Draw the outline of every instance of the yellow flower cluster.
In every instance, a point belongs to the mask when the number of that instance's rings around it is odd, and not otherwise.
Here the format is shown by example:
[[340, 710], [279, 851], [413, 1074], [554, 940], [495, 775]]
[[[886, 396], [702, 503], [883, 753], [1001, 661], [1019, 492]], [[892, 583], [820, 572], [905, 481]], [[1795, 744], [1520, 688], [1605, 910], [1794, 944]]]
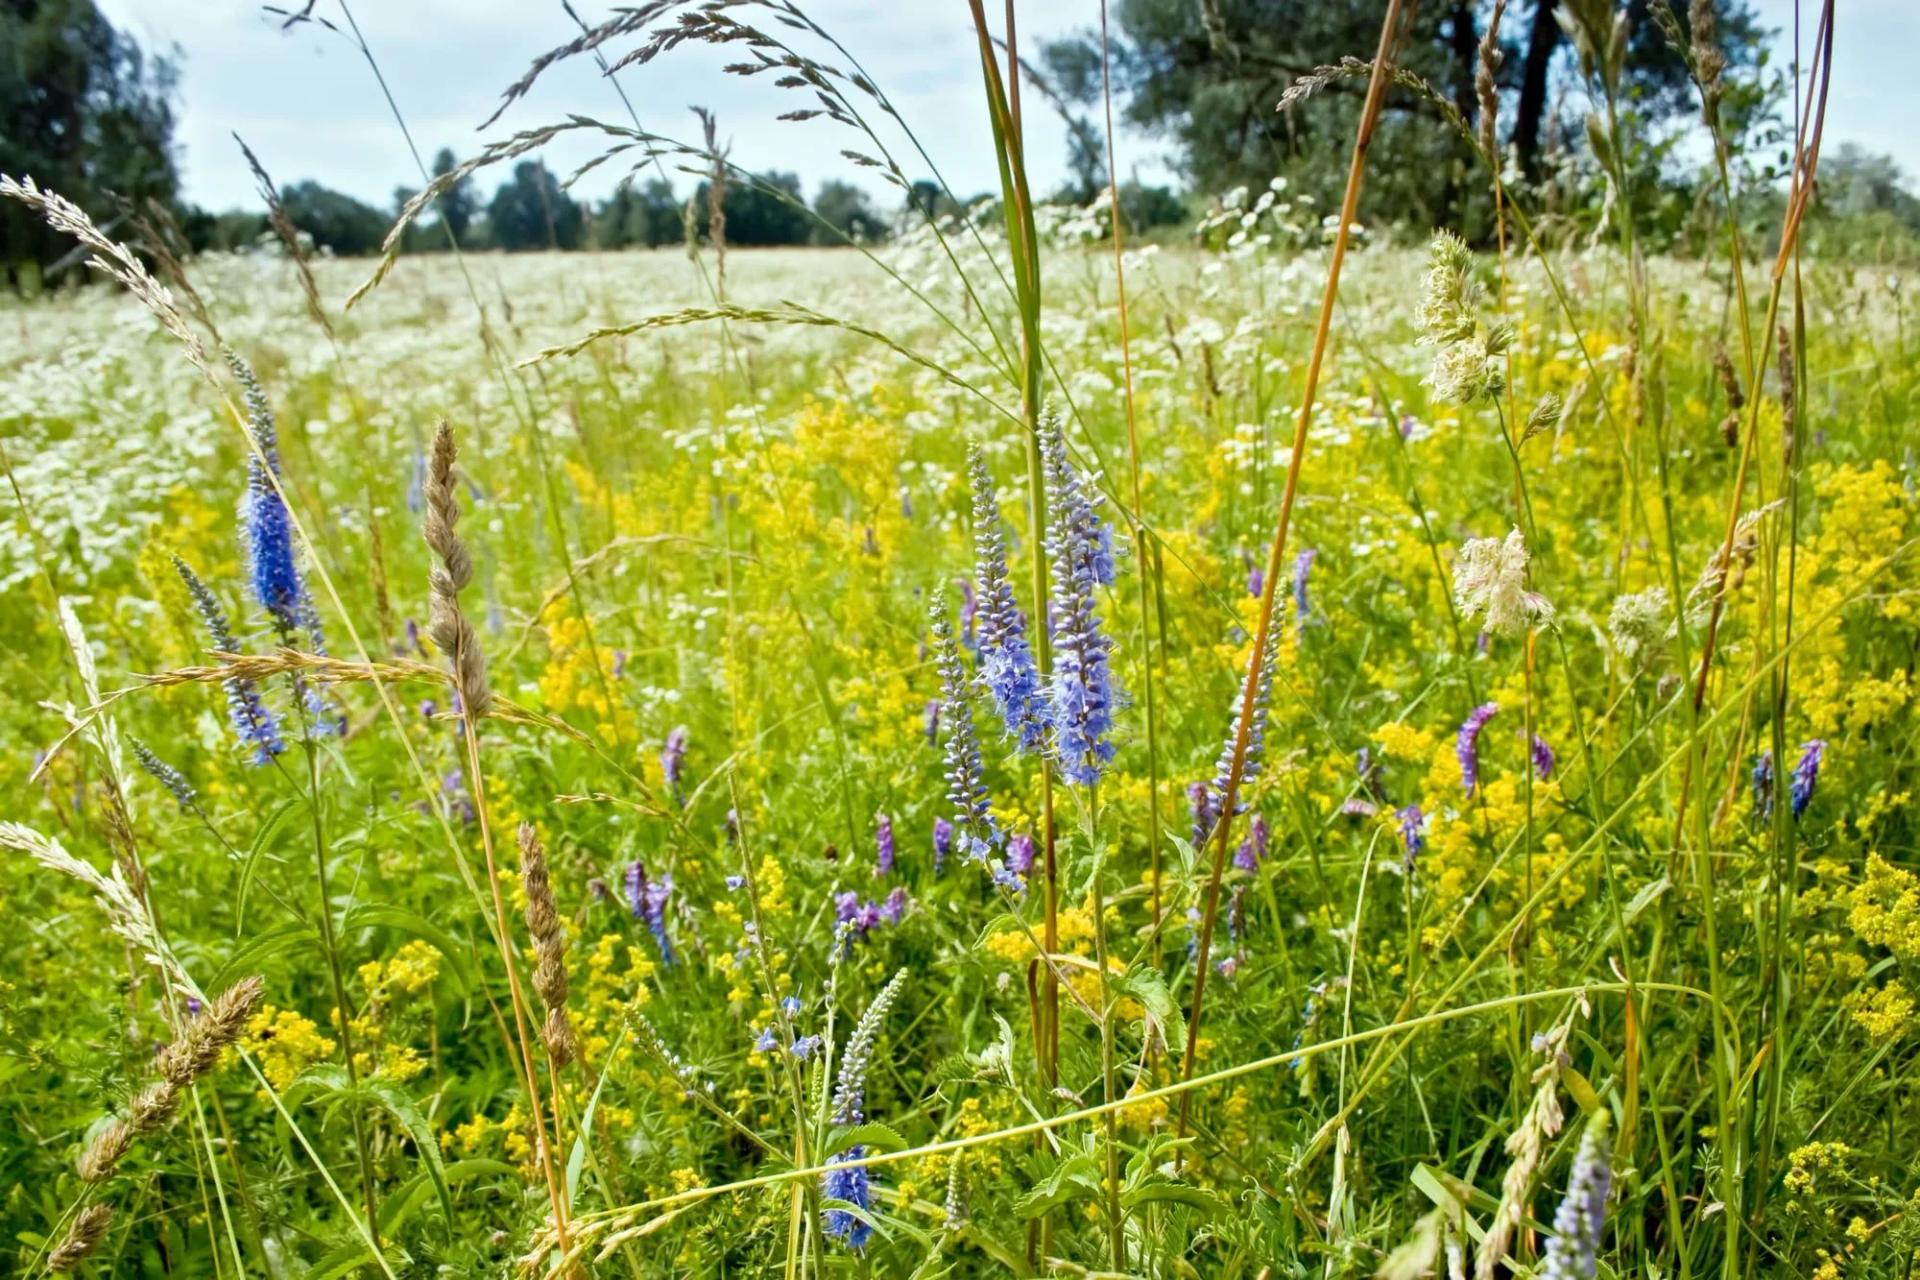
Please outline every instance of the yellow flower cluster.
[[578, 710], [594, 717], [593, 731], [604, 741], [615, 744], [637, 742], [637, 724], [609, 695], [618, 687], [612, 651], [592, 636], [587, 623], [576, 614], [566, 613], [547, 626], [549, 657], [537, 682], [544, 706], [556, 715]]
[[1877, 854], [1869, 855], [1864, 881], [1853, 892], [1848, 920], [1853, 932], [1870, 944], [1886, 947], [1903, 960], [1920, 960], [1920, 879], [1911, 872], [1893, 866]]
[[1843, 1002], [1852, 1019], [1875, 1041], [1891, 1041], [1907, 1033], [1914, 1025], [1915, 1000], [1906, 991], [1900, 980], [1894, 978], [1883, 987], [1851, 993]]
[[251, 1017], [242, 1043], [259, 1062], [262, 1072], [276, 1090], [285, 1089], [306, 1067], [330, 1057], [335, 1052], [335, 1042], [321, 1033], [316, 1023], [294, 1011], [265, 1004]]
[[1785, 1187], [1796, 1197], [1807, 1197], [1817, 1189], [1822, 1175], [1845, 1176], [1846, 1163], [1852, 1152], [1847, 1144], [1839, 1142], [1813, 1142], [1795, 1149], [1789, 1156], [1789, 1169], [1784, 1179]]

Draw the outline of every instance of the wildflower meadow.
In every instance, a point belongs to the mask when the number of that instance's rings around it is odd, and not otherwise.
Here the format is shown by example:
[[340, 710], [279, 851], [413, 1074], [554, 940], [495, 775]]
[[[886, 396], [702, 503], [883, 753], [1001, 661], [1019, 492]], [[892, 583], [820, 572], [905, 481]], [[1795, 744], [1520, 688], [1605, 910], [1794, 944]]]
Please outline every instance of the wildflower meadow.
[[[1580, 218], [1545, 206], [1447, 97], [1399, 64], [1402, 0], [1381, 4], [1379, 45], [1277, 86], [1301, 115], [1346, 103], [1337, 204], [1273, 181], [1219, 193], [1173, 234], [1132, 236], [1111, 199], [1051, 204], [1030, 189], [1005, 29], [974, 0], [973, 94], [943, 127], [992, 136], [1002, 185], [984, 202], [929, 211], [888, 243], [799, 250], [729, 246], [718, 202], [687, 243], [647, 252], [314, 255], [292, 233], [250, 253], [153, 254], [122, 221], [17, 173], [0, 191], [91, 259], [94, 284], [0, 303], [0, 798], [0, 1226], [7, 1274], [298, 1278], [456, 1276], [1909, 1277], [1920, 1257], [1920, 748], [1916, 368], [1906, 266], [1811, 252], [1832, 31], [1848, 7], [1810, 8], [1772, 221], [1754, 229], [1709, 187], [1710, 241], [1696, 254], [1642, 247], [1618, 15], [1607, 0], [1561, 0], [1605, 209]], [[599, 59], [641, 100], [655, 66], [705, 42], [792, 86], [797, 129], [840, 129], [856, 162], [906, 186], [941, 153], [900, 154], [855, 31], [829, 31], [783, 0], [624, 9], [532, 65], [471, 159], [418, 188], [389, 249], [463, 177], [586, 133], [620, 166], [699, 171], [709, 196], [757, 180], [707, 138], [678, 143], [625, 116], [522, 119], [514, 103], [554, 63]], [[1389, 102], [1417, 102], [1476, 154], [1489, 234], [1372, 221], [1373, 132]], [[1710, 2], [1651, 18], [1681, 57], [1695, 144], [1724, 158]]]

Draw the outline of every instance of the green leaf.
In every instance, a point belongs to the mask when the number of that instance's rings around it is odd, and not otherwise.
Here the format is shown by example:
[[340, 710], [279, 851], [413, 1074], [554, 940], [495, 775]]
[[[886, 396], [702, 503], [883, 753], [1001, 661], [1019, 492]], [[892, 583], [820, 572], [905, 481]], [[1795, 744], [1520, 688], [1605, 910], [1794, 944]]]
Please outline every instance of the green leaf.
[[1185, 1184], [1167, 1181], [1155, 1181], [1123, 1191], [1121, 1198], [1123, 1207], [1130, 1209], [1143, 1203], [1158, 1202], [1182, 1204], [1199, 1210], [1209, 1216], [1217, 1215], [1224, 1208], [1218, 1198], [1203, 1189]]
[[566, 1170], [566, 1183], [569, 1207], [575, 1205], [580, 1176], [587, 1151], [587, 1143], [592, 1131], [594, 1116], [612, 1064], [627, 1034], [623, 1029], [620, 1039], [609, 1052], [579, 1125], [579, 1130], [569, 1155]]
[[[380, 1222], [382, 1233], [388, 1235], [395, 1234], [433, 1188], [429, 1172], [423, 1170], [403, 1182], [398, 1190], [387, 1195], [381, 1202]], [[498, 1160], [476, 1158], [454, 1162], [445, 1167], [445, 1177], [449, 1187], [483, 1176], [515, 1178], [518, 1172], [514, 1166]]]
[[361, 1081], [361, 1091], [379, 1102], [398, 1122], [414, 1143], [426, 1165], [426, 1170], [441, 1201], [449, 1240], [452, 1236], [454, 1221], [450, 1190], [442, 1157], [433, 1128], [415, 1099], [392, 1080], [376, 1076]]
[[208, 992], [222, 991], [243, 976], [262, 971], [265, 961], [301, 943], [313, 940], [316, 936], [310, 926], [303, 922], [294, 922], [277, 926], [251, 939], [235, 951], [206, 982]]
[[1623, 912], [1624, 923], [1631, 924], [1640, 913], [1671, 886], [1670, 880], [1664, 875], [1658, 879], [1642, 887], [1629, 902]]
[[259, 861], [265, 854], [266, 846], [295, 807], [302, 802], [297, 799], [289, 799], [273, 810], [257, 829], [242, 862], [240, 878], [236, 893], [236, 910], [235, 929], [236, 937], [243, 934], [246, 904]]
[[1078, 1152], [1063, 1159], [1029, 1191], [1016, 1201], [1015, 1208], [1018, 1218], [1029, 1219], [1040, 1216], [1056, 1206], [1067, 1202], [1083, 1194], [1094, 1195], [1101, 1190], [1099, 1165], [1089, 1153]]
[[898, 1151], [907, 1149], [908, 1144], [898, 1132], [883, 1124], [870, 1122], [837, 1130], [829, 1137], [825, 1153], [827, 1157], [839, 1154], [856, 1145], [868, 1147], [881, 1151]]
[[1184, 1043], [1186, 1036], [1184, 1014], [1159, 970], [1147, 964], [1137, 964], [1111, 980], [1113, 989], [1136, 998], [1162, 1029], [1165, 1040], [1170, 1045]]

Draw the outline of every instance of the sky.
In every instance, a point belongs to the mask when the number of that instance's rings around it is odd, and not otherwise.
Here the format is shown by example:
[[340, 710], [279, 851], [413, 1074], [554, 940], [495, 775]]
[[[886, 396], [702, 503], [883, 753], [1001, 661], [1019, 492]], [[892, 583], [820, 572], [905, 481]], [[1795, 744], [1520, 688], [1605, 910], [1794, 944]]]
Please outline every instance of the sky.
[[[418, 188], [420, 173], [369, 66], [349, 39], [309, 23], [290, 30], [248, 0], [96, 0], [108, 17], [151, 49], [177, 48], [181, 74], [178, 139], [187, 199], [213, 209], [255, 206], [253, 183], [231, 134], [243, 136], [279, 185], [310, 177], [386, 208], [398, 187]], [[628, 124], [626, 109], [587, 56], [558, 64], [491, 129], [475, 132], [535, 56], [578, 33], [555, 0], [361, 0], [352, 10], [427, 164], [442, 145], [464, 158], [490, 139], [577, 113]], [[998, 189], [967, 5], [958, 0], [805, 0], [806, 11], [849, 46], [914, 129], [953, 189], [964, 195]], [[619, 77], [646, 128], [677, 138], [696, 139], [693, 103], [715, 110], [735, 161], [748, 169], [797, 171], [810, 194], [829, 177], [854, 180], [881, 194], [889, 189], [838, 154], [862, 141], [831, 121], [779, 122], [774, 116], [802, 104], [764, 77], [749, 80], [719, 72], [739, 54], [688, 45]], [[1848, 141], [1895, 156], [1912, 184], [1920, 187], [1920, 82], [1912, 63], [1920, 42], [1920, 0], [1840, 0], [1834, 82], [1828, 114], [1827, 145]], [[1100, 0], [1024, 0], [1019, 9], [1023, 52], [1045, 39], [1098, 25]], [[1029, 168], [1037, 188], [1051, 190], [1065, 175], [1065, 127], [1043, 103], [1028, 95]], [[1118, 143], [1122, 176], [1169, 182], [1171, 153], [1163, 142], [1123, 127]], [[1778, 65], [1788, 63], [1795, 0], [1753, 0], [1765, 23], [1779, 30]], [[552, 145], [547, 163], [563, 175], [594, 152], [581, 138]], [[583, 180], [579, 193], [604, 196], [621, 171], [610, 167]], [[1803, 0], [1803, 42], [1810, 44], [1819, 6]], [[612, 9], [588, 0], [575, 6], [591, 23]], [[340, 22], [340, 0], [320, 0], [315, 11]], [[896, 134], [883, 137], [904, 158], [909, 144]], [[902, 161], [913, 177], [926, 166]]]
[[[279, 185], [310, 177], [385, 208], [399, 185], [420, 186], [419, 171], [365, 60], [349, 39], [307, 23], [289, 30], [257, 5], [229, 0], [96, 0], [109, 19], [153, 50], [178, 45], [180, 68], [178, 139], [187, 199], [213, 209], [256, 206], [253, 182], [231, 134], [238, 131]], [[588, 55], [557, 64], [493, 128], [475, 132], [535, 56], [579, 34], [556, 0], [347, 0], [427, 164], [442, 145], [464, 158], [489, 140], [578, 113], [625, 125], [631, 119]], [[999, 189], [970, 19], [962, 0], [805, 0], [804, 10], [847, 44], [915, 130], [954, 190], [964, 196]], [[776, 115], [809, 104], [764, 76], [750, 80], [719, 72], [742, 52], [688, 45], [619, 77], [645, 128], [686, 141], [700, 137], [691, 104], [714, 109], [735, 162], [749, 169], [798, 172], [810, 196], [828, 178], [850, 179], [877, 192], [893, 190], [839, 155], [864, 141], [832, 121], [779, 122]], [[1098, 22], [1097, 0], [1027, 0], [1019, 12], [1021, 49]], [[1026, 113], [1032, 178], [1045, 191], [1065, 176], [1065, 129], [1045, 104], [1032, 100]], [[1164, 147], [1141, 135], [1122, 132], [1121, 177], [1169, 180]], [[597, 149], [563, 141], [547, 150], [548, 165], [563, 176]], [[610, 169], [585, 178], [576, 191], [598, 197], [610, 190], [620, 171]], [[914, 179], [925, 175], [924, 163], [907, 163], [905, 138], [882, 134]], [[613, 4], [575, 1], [589, 23], [610, 14]], [[320, 0], [315, 12], [341, 23], [339, 0]], [[485, 191], [498, 181], [483, 174], [478, 180]]]

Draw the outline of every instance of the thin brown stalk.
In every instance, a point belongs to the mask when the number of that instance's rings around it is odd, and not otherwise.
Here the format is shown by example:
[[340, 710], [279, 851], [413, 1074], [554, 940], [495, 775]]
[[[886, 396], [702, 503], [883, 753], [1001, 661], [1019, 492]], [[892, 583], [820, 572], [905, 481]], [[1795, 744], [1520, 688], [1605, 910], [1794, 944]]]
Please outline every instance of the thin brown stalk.
[[466, 772], [481, 838], [493, 908], [496, 941], [507, 974], [514, 1017], [519, 1064], [533, 1114], [539, 1156], [562, 1252], [567, 1249], [568, 1225], [565, 1199], [554, 1165], [541, 1088], [534, 1061], [526, 1002], [512, 949], [483, 780], [476, 725], [493, 700], [477, 635], [459, 607], [458, 592], [472, 580], [472, 555], [456, 529], [460, 513], [456, 495], [455, 461], [457, 449], [451, 429], [443, 420], [436, 431], [424, 493], [427, 510], [422, 535], [437, 557], [430, 574], [429, 635], [452, 659], [451, 683], [462, 701], [460, 719], [466, 751]]
[[[1383, 107], [1386, 88], [1392, 77], [1392, 61], [1403, 36], [1401, 0], [1389, 0], [1351, 157], [1348, 176], [1303, 391], [1275, 533], [1271, 543], [1231, 758], [1222, 791], [1221, 808], [1214, 835], [1214, 850], [1195, 961], [1195, 982], [1180, 1076], [1182, 1084], [1192, 1076], [1202, 1022], [1211, 947], [1240, 781], [1244, 770], [1260, 670], [1272, 627], [1274, 608], [1318, 384], [1369, 149]], [[1176, 1135], [1185, 1137], [1190, 1094], [1182, 1091]]]

